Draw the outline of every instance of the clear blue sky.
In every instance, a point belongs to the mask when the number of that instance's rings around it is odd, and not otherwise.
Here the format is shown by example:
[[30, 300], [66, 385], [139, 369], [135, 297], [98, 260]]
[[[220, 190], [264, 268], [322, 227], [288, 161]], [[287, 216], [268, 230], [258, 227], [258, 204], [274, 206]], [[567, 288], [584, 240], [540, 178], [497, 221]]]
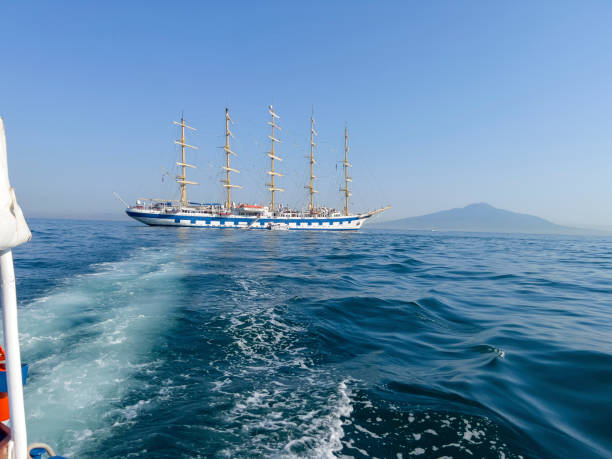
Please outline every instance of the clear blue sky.
[[282, 185], [288, 190], [281, 200], [300, 207], [306, 203], [307, 145], [310, 113], [313, 105], [319, 133], [318, 168], [320, 200], [340, 207], [340, 173], [335, 162], [342, 158], [344, 124], [349, 125], [355, 211], [389, 203], [394, 207], [387, 217], [411, 216], [482, 201], [511, 210], [535, 214], [563, 224], [612, 225], [612, 1], [512, 1], [202, 2], [120, 1], [2, 2], [0, 9], [0, 113], [6, 120], [12, 181], [26, 214], [33, 216], [119, 217], [123, 211], [112, 190], [131, 201], [141, 196], [177, 197], [176, 184], [160, 182], [164, 168], [171, 172], [178, 153], [172, 142], [178, 133], [172, 123], [184, 111], [186, 119], [200, 131], [189, 140], [201, 147], [188, 158], [200, 167], [190, 175], [203, 186], [190, 188], [190, 200], [220, 200], [224, 110], [228, 105], [235, 122], [235, 167], [243, 171], [234, 180], [246, 187], [234, 194], [238, 200], [266, 202], [267, 105], [273, 103], [281, 118]]

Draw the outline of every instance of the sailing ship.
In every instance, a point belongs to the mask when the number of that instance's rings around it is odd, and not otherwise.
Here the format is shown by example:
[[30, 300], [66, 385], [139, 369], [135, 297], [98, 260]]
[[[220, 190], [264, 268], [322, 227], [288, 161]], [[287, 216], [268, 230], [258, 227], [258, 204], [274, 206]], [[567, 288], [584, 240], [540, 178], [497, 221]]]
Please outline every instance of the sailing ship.
[[314, 195], [318, 192], [314, 187], [315, 146], [315, 132], [314, 116], [311, 117], [309, 168], [309, 184], [305, 187], [310, 195], [308, 209], [297, 210], [277, 204], [276, 194], [286, 191], [278, 186], [277, 179], [283, 176], [276, 168], [276, 162], [282, 161], [275, 150], [275, 145], [282, 142], [278, 138], [280, 116], [274, 111], [273, 106], [269, 106], [270, 148], [266, 155], [270, 158], [269, 181], [266, 186], [270, 194], [270, 202], [267, 206], [245, 203], [235, 203], [232, 199], [232, 189], [242, 187], [231, 182], [232, 173], [241, 173], [236, 169], [231, 167], [230, 158], [238, 155], [231, 150], [230, 139], [234, 137], [230, 129], [231, 120], [228, 109], [225, 110], [225, 163], [222, 168], [226, 176], [222, 181], [225, 191], [225, 203], [199, 203], [187, 201], [187, 186], [199, 184], [187, 179], [187, 169], [197, 167], [186, 162], [186, 150], [198, 148], [186, 143], [185, 130], [197, 130], [187, 125], [182, 117], [180, 122], [172, 122], [181, 128], [181, 138], [174, 142], [181, 147], [181, 160], [175, 164], [180, 167], [181, 174], [175, 178], [180, 188], [180, 200], [152, 199], [138, 199], [135, 206], [129, 206], [126, 210], [127, 215], [145, 224], [155, 226], [188, 226], [210, 228], [237, 228], [248, 229], [349, 231], [359, 230], [365, 222], [375, 215], [389, 208], [389, 206], [362, 213], [349, 213], [349, 199], [352, 195], [348, 184], [352, 182], [348, 172], [351, 165], [348, 161], [348, 128], [344, 131], [345, 142], [343, 166], [344, 170], [344, 187], [340, 189], [344, 196], [344, 207], [343, 212], [328, 207], [315, 204]]

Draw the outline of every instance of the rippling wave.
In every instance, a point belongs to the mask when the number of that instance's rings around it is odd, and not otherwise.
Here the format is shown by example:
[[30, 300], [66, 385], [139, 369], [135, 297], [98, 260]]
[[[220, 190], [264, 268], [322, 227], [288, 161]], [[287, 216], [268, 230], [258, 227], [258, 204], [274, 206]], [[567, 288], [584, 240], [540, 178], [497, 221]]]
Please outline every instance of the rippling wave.
[[353, 234], [291, 233], [144, 227], [126, 223], [33, 220], [33, 242], [16, 250], [23, 360], [31, 364], [31, 376], [25, 391], [30, 440], [50, 443], [71, 457], [506, 457], [609, 457], [612, 447], [612, 337], [611, 302], [612, 238], [449, 233], [424, 234], [368, 230]]

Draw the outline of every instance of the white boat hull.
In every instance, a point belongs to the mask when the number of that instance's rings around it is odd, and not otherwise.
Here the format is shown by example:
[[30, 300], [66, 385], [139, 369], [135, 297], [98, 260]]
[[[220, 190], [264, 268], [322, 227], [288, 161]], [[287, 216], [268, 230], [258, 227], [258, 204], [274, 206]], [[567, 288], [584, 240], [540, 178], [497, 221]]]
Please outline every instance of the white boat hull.
[[127, 215], [145, 224], [152, 226], [180, 226], [208, 228], [268, 229], [271, 224], [280, 224], [286, 226], [288, 230], [340, 231], [352, 231], [360, 229], [367, 219], [371, 217], [373, 213], [355, 215], [332, 217], [263, 217], [259, 218], [247, 215], [215, 216], [199, 213], [169, 213], [147, 209], [142, 210], [131, 208], [126, 210]]

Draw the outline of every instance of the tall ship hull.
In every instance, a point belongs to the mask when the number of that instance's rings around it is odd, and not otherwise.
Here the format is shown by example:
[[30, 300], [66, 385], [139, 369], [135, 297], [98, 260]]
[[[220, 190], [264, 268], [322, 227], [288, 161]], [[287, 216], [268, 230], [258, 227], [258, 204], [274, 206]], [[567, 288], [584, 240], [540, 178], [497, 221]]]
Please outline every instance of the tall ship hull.
[[215, 215], [204, 212], [187, 212], [180, 210], [158, 210], [151, 208], [141, 208], [133, 207], [126, 210], [127, 215], [145, 224], [152, 226], [183, 226], [209, 228], [230, 228], [279, 230], [283, 229], [292, 230], [352, 231], [359, 230], [367, 220], [373, 216], [372, 212], [364, 214], [344, 216], [324, 217], [294, 216], [277, 216], [259, 217], [244, 215], [233, 215], [225, 216]]
[[359, 230], [367, 220], [388, 208], [387, 207], [364, 213], [349, 213], [349, 184], [351, 180], [348, 174], [348, 131], [345, 127], [345, 154], [342, 162], [344, 169], [344, 187], [339, 190], [344, 194], [345, 204], [343, 212], [315, 204], [314, 195], [318, 192], [314, 188], [314, 157], [315, 141], [314, 117], [311, 117], [310, 148], [309, 162], [310, 166], [309, 186], [305, 186], [309, 194], [309, 205], [307, 210], [300, 211], [275, 204], [275, 194], [285, 191], [274, 181], [284, 175], [275, 169], [277, 161], [282, 161], [275, 149], [276, 144], [281, 142], [277, 137], [280, 130], [278, 123], [279, 117], [270, 105], [269, 112], [271, 118], [268, 124], [272, 128], [269, 137], [271, 145], [267, 155], [270, 159], [269, 182], [266, 186], [271, 195], [270, 205], [263, 206], [244, 203], [236, 204], [232, 199], [232, 189], [243, 188], [231, 182], [231, 173], [241, 172], [230, 166], [230, 156], [238, 156], [230, 149], [230, 138], [234, 138], [230, 130], [231, 119], [227, 108], [225, 115], [225, 145], [222, 147], [225, 153], [225, 163], [222, 167], [225, 177], [222, 181], [226, 196], [225, 203], [196, 203], [187, 201], [187, 185], [197, 185], [197, 183], [187, 180], [186, 170], [197, 166], [186, 163], [186, 148], [198, 149], [186, 142], [185, 130], [196, 130], [183, 121], [173, 123], [181, 127], [181, 137], [174, 143], [181, 147], [181, 160], [175, 164], [180, 167], [181, 175], [176, 176], [176, 180], [180, 187], [180, 200], [139, 199], [136, 205], [127, 207], [126, 212], [128, 216], [138, 221], [151, 226], [181, 226], [188, 227], [283, 230], [340, 231], [352, 231]]

